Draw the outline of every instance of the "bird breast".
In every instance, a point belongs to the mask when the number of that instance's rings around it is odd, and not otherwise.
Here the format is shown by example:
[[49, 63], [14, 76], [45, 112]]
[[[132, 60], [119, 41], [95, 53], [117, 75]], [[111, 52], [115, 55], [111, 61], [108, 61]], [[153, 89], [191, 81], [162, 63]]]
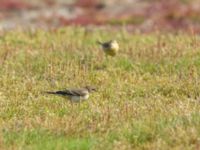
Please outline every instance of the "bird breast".
[[75, 102], [79, 102], [79, 101], [88, 99], [89, 98], [89, 94], [87, 94], [83, 96], [73, 96], [71, 97], [71, 101]]
[[118, 43], [112, 43], [111, 45], [111, 49], [112, 49], [116, 51], [120, 50], [119, 49], [119, 47]]

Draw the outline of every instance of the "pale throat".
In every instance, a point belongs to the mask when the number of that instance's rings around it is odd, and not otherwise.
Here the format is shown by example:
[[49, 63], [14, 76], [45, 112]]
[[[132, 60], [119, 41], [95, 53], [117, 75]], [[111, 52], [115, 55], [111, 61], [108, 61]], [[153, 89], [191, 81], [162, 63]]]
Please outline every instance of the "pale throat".
[[112, 49], [118, 49], [119, 47], [117, 43], [114, 43], [111, 45]]

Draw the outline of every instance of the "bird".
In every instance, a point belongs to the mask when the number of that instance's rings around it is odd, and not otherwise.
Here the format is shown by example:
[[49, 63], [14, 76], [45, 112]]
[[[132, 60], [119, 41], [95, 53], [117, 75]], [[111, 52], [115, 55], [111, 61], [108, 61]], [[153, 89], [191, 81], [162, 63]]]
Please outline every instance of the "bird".
[[97, 43], [101, 45], [103, 50], [107, 55], [111, 56], [115, 56], [119, 50], [119, 45], [117, 41], [115, 40], [111, 40], [107, 42], [103, 42], [97, 41]]
[[61, 96], [68, 99], [72, 102], [80, 102], [88, 99], [91, 92], [95, 92], [96, 90], [96, 88], [91, 86], [86, 86], [82, 88], [73, 89], [69, 89], [56, 91], [45, 91], [46, 94], [49, 94]]

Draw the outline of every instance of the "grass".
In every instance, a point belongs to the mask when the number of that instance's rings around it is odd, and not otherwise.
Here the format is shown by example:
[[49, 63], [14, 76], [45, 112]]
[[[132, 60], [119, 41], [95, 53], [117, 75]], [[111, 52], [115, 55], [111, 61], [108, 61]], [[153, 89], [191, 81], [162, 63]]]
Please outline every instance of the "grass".
[[[154, 33], [148, 34], [130, 34], [123, 30], [117, 32], [108, 30], [94, 29], [90, 30], [79, 27], [69, 27], [50, 31], [39, 30], [33, 31], [13, 31], [1, 33], [0, 42], [0, 132], [0, 149], [67, 149], [71, 150], [132, 149], [199, 149], [200, 145], [200, 50], [200, 37], [181, 33], [175, 35], [171, 34]], [[94, 85], [98, 88], [98, 92], [92, 94], [89, 100], [80, 104], [72, 106], [69, 102], [59, 97], [49, 96], [42, 93], [45, 90], [53, 90], [71, 87], [80, 87], [86, 85]], [[107, 40], [116, 38], [120, 44], [120, 53], [115, 57], [106, 58], [100, 49], [96, 44], [96, 40]]]

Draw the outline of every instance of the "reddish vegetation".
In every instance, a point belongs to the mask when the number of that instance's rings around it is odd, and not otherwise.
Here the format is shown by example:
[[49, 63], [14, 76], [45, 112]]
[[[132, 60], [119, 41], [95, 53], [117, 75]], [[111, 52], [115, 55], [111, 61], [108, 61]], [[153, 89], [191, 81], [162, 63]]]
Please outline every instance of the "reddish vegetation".
[[79, 1], [75, 2], [75, 6], [83, 7], [87, 8], [91, 8], [96, 6], [97, 4], [97, 0], [77, 0]]
[[[86, 0], [79, 0], [77, 3], [78, 6], [87, 7], [87, 13], [93, 14], [92, 16], [84, 15], [78, 16], [74, 19], [70, 20], [70, 24], [79, 24], [84, 25], [94, 23], [92, 24], [96, 24], [111, 23], [116, 25], [118, 24], [127, 23], [133, 27], [137, 27], [137, 29], [141, 29], [143, 31], [149, 31], [157, 29], [172, 30], [182, 29], [183, 30], [189, 30], [193, 29], [195, 31], [200, 31], [200, 16], [197, 14], [200, 14], [200, 5], [197, 3], [188, 3], [186, 4], [178, 0], [158, 1], [152, 1], [148, 3], [148, 5], [140, 10], [138, 8], [139, 11], [135, 11], [135, 9], [130, 7], [126, 9], [118, 14], [114, 16], [112, 15], [112, 11], [111, 9], [110, 14], [104, 15], [108, 18], [105, 18], [100, 21], [99, 22], [98, 16], [102, 16], [101, 12], [100, 12], [96, 9], [96, 11], [93, 11], [98, 7], [94, 7], [99, 5], [98, 1]], [[98, 17], [94, 17], [95, 14]], [[151, 24], [148, 23], [151, 22]], [[109, 16], [111, 15], [112, 17]]]
[[0, 0], [0, 9], [3, 10], [11, 10], [16, 9], [14, 10], [21, 9], [30, 8], [30, 5], [29, 4], [19, 0]]
[[[21, 20], [23, 26], [28, 20], [33, 24], [40, 25], [40, 23], [43, 25], [57, 27], [65, 25], [69, 25], [73, 24], [84, 25], [92, 24], [99, 25], [109, 24], [114, 25], [128, 24], [129, 28], [133, 30], [137, 29], [144, 32], [148, 32], [159, 29], [160, 30], [178, 30], [176, 29], [185, 30], [193, 30], [199, 33], [200, 29], [200, 4], [197, 0], [184, 2], [181, 0], [170, 0], [166, 1], [162, 0], [161, 1], [155, 0], [148, 1], [144, 0], [137, 1], [133, 0], [131, 4], [128, 0], [121, 1], [113, 0], [109, 0], [104, 3], [100, 0], [75, 0], [73, 4], [63, 4], [64, 2], [60, 3], [55, 0], [42, 0], [41, 2], [32, 4], [31, 2], [27, 3], [22, 0], [0, 0], [0, 10], [3, 10], [1, 14], [0, 19], [5, 20], [12, 18]], [[26, 9], [26, 18], [25, 22], [17, 13], [12, 13], [12, 10], [16, 10], [20, 11]], [[35, 11], [29, 14], [32, 18], [28, 16], [30, 7]], [[42, 7], [39, 3], [43, 4]], [[12, 17], [5, 17], [10, 16]]]
[[83, 15], [85, 16], [79, 16], [73, 19], [69, 20], [68, 20], [67, 24], [82, 25], [89, 25], [90, 24], [101, 25], [104, 23], [100, 21], [95, 19], [95, 18], [92, 17], [87, 15]]

